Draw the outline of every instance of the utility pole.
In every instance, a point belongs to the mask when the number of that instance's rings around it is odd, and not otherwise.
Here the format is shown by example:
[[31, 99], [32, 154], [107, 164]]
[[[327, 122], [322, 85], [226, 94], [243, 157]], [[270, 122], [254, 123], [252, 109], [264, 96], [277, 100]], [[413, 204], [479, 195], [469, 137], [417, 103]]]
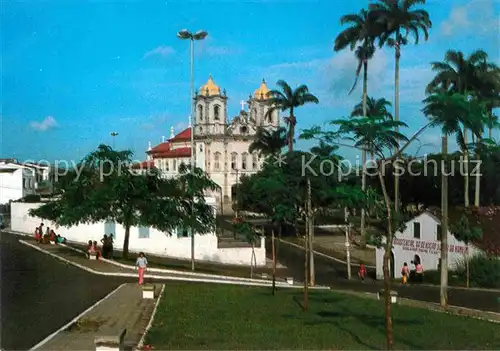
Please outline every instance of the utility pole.
[[442, 209], [441, 222], [441, 263], [440, 267], [441, 273], [440, 298], [440, 303], [441, 307], [447, 307], [448, 301], [447, 288], [448, 290], [448, 241], [447, 243], [448, 233], [448, 182], [446, 170], [447, 168], [447, 153], [448, 155], [447, 146], [447, 135], [442, 135], [442, 154], [444, 159], [441, 166], [442, 175], [441, 176], [441, 205]]
[[344, 208], [345, 216], [345, 220], [346, 224], [345, 227], [345, 231], [346, 239], [345, 237], [346, 254], [347, 272], [347, 276], [350, 281], [351, 277], [351, 270], [350, 249], [350, 241], [349, 237], [350, 227], [348, 220], [349, 215], [347, 207]]

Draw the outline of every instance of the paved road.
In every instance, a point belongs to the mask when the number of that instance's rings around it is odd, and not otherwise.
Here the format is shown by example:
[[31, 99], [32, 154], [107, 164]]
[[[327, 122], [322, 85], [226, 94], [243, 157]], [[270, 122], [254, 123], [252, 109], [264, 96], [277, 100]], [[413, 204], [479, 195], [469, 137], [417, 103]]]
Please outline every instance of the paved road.
[[121, 278], [97, 276], [61, 262], [19, 243], [17, 236], [0, 232], [1, 281], [0, 285], [1, 297], [1, 341], [0, 348], [8, 350], [26, 350], [33, 346], [72, 319], [113, 290], [126, 280]]
[[[372, 280], [361, 283], [357, 278], [349, 282], [346, 278], [347, 265], [316, 255], [315, 254], [316, 284], [330, 286], [337, 289], [345, 289], [377, 293], [382, 287], [382, 282]], [[500, 293], [495, 291], [481, 291], [449, 288], [449, 304], [459, 306], [488, 311], [500, 312]], [[294, 273], [294, 279], [303, 281], [304, 277], [304, 250], [292, 246], [281, 242], [277, 251], [277, 257], [279, 262], [287, 266]], [[398, 295], [401, 297], [430, 302], [439, 302], [440, 295], [438, 287], [411, 285], [406, 286], [396, 285], [391, 289], [398, 291]], [[353, 267], [353, 277], [357, 274], [357, 267]]]

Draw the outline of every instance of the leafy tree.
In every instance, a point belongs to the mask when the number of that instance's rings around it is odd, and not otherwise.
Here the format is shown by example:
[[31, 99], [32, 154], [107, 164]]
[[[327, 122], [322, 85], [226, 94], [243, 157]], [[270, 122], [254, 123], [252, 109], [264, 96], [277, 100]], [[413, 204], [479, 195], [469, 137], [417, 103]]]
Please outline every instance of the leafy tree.
[[249, 153], [256, 151], [265, 156], [270, 155], [276, 155], [280, 153], [282, 149], [286, 144], [287, 135], [286, 134], [286, 128], [280, 127], [275, 130], [271, 130], [261, 127], [257, 129], [255, 141], [252, 142], [249, 147]]
[[[384, 28], [378, 37], [380, 47], [385, 45], [395, 49], [395, 91], [394, 116], [396, 121], [400, 121], [399, 100], [399, 70], [402, 46], [408, 45], [410, 33], [414, 38], [414, 43], [418, 44], [421, 31], [424, 35], [425, 40], [428, 40], [428, 31], [431, 27], [432, 23], [426, 10], [418, 9], [414, 9], [415, 5], [426, 4], [426, 0], [378, 0], [378, 2], [370, 5], [370, 11], [376, 22], [383, 25]], [[396, 175], [395, 180], [395, 208], [399, 211], [399, 179]], [[392, 347], [392, 340], [388, 340], [388, 348]]]
[[215, 229], [215, 220], [212, 207], [206, 203], [202, 193], [204, 189], [213, 189], [214, 183], [199, 169], [192, 175], [186, 175], [186, 167], [181, 167], [181, 177], [168, 179], [163, 177], [157, 169], [149, 169], [138, 172], [131, 169], [132, 155], [131, 151], [116, 151], [105, 145], [100, 145], [97, 150], [89, 154], [57, 184], [58, 197], [39, 207], [30, 211], [30, 215], [50, 220], [61, 226], [72, 226], [84, 223], [94, 223], [102, 221], [113, 221], [125, 226], [125, 235], [123, 245], [123, 257], [127, 259], [129, 250], [130, 228], [134, 226], [151, 226], [161, 231], [170, 232], [180, 227], [191, 227], [195, 233], [208, 233]]
[[466, 245], [466, 287], [469, 288], [470, 275], [469, 266], [470, 257], [469, 248], [469, 244], [473, 241], [481, 238], [483, 234], [482, 229], [478, 227], [471, 226], [468, 219], [466, 215], [462, 215], [459, 221], [454, 223], [450, 225], [450, 230], [456, 239], [465, 243]]
[[270, 97], [269, 102], [272, 107], [268, 110], [267, 114], [272, 114], [276, 110], [285, 111], [289, 111], [289, 116], [283, 118], [288, 127], [288, 151], [293, 152], [294, 139], [295, 129], [297, 121], [295, 111], [299, 107], [309, 103], [314, 103], [318, 104], [319, 102], [318, 98], [309, 92], [307, 85], [301, 85], [294, 90], [283, 80], [279, 80], [277, 84], [281, 89], [283, 91], [275, 90], [271, 90], [267, 95]]

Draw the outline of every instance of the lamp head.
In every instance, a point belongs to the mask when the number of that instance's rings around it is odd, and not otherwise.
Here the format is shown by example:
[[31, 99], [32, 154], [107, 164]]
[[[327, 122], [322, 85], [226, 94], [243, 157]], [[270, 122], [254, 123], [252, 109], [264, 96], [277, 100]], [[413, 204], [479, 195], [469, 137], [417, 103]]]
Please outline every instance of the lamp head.
[[196, 32], [193, 37], [196, 40], [202, 40], [206, 38], [208, 34], [207, 32], [203, 30], [200, 30]]
[[177, 33], [177, 37], [181, 39], [190, 39], [192, 35], [191, 34], [187, 29], [182, 29]]

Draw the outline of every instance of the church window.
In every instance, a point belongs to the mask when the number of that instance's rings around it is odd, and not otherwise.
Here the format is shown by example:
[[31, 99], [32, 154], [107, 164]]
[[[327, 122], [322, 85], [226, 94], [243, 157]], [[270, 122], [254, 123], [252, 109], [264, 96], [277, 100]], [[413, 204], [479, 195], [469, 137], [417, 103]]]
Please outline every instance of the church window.
[[243, 153], [242, 156], [242, 167], [241, 165], [242, 170], [246, 170], [247, 168], [247, 163], [248, 155], [247, 153]]
[[165, 170], [168, 171], [169, 171], [169, 165], [170, 161], [168, 160], [163, 161], [165, 162]]
[[252, 156], [252, 167], [254, 170], [258, 168], [258, 157], [257, 153], [253, 153]]
[[273, 121], [273, 116], [274, 112], [269, 111], [267, 114], [267, 121], [270, 123], [274, 122]]
[[248, 132], [248, 128], [245, 126], [241, 126], [240, 128], [240, 132], [243, 134], [247, 133]]
[[202, 152], [203, 151], [203, 147], [200, 143], [199, 147], [199, 151]]
[[220, 119], [220, 107], [219, 105], [215, 105], [214, 108], [214, 120], [219, 121]]
[[221, 156], [220, 152], [216, 152], [215, 154], [214, 152], [214, 168], [215, 170], [219, 170], [220, 168], [220, 156]]
[[176, 165], [176, 161], [174, 158], [173, 163], [173, 171], [176, 171], [177, 169]]
[[231, 155], [231, 169], [236, 170], [237, 168], [237, 153], [233, 152]]
[[202, 105], [198, 105], [198, 118], [201, 122], [203, 119], [203, 107]]

